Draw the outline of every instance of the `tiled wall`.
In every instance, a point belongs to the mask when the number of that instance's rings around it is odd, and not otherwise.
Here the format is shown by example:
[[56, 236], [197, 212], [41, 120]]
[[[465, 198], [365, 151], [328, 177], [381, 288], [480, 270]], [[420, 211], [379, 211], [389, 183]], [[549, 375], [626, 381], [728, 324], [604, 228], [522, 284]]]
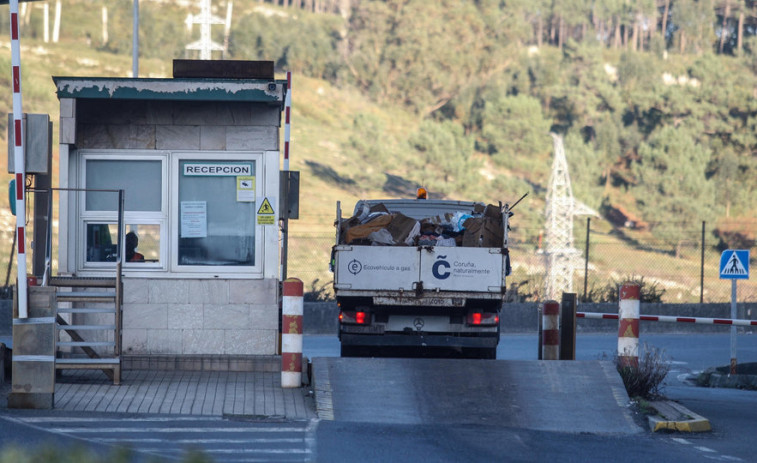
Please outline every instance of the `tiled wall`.
[[[124, 101], [76, 100], [62, 99], [61, 104], [61, 123], [60, 131], [61, 143], [75, 144], [79, 149], [125, 149], [248, 150], [259, 151], [278, 149], [278, 129], [280, 125], [280, 107], [258, 103], [232, 102], [160, 102]], [[75, 114], [77, 116], [67, 117], [63, 114]]]
[[187, 354], [274, 355], [278, 328], [277, 281], [272, 279], [258, 280], [130, 279], [124, 281], [123, 327], [123, 354]]

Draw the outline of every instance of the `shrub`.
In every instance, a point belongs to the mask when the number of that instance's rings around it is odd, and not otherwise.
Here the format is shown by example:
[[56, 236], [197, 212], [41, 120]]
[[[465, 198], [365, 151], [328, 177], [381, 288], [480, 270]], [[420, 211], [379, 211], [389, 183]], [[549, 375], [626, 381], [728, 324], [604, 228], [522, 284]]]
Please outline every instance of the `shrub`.
[[304, 294], [303, 300], [307, 302], [324, 302], [334, 300], [333, 295], [330, 290], [330, 287], [333, 283], [333, 281], [328, 281], [320, 285], [320, 279], [317, 278], [311, 282], [309, 291], [305, 291]]
[[662, 384], [671, 367], [670, 361], [662, 351], [644, 344], [637, 368], [626, 366], [622, 364], [619, 355], [616, 355], [614, 360], [618, 371], [622, 379], [628, 395], [633, 398], [638, 397], [646, 399], [653, 399], [659, 397]]
[[657, 303], [662, 302], [662, 297], [666, 291], [664, 288], [660, 288], [657, 282], [650, 283], [644, 280], [644, 276], [632, 276], [624, 279], [620, 282], [614, 279], [603, 286], [596, 287], [594, 284], [587, 293], [585, 300], [582, 302], [593, 302], [597, 303], [608, 302], [618, 302], [618, 296], [620, 285], [628, 283], [634, 283], [640, 285], [640, 302], [649, 303]]

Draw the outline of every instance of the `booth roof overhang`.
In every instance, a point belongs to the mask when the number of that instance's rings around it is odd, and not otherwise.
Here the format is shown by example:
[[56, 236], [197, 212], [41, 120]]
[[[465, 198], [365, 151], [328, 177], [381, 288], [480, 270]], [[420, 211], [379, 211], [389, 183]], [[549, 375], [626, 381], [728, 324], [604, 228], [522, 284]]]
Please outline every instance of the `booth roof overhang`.
[[59, 77], [53, 76], [58, 98], [87, 99], [188, 101], [222, 101], [255, 102], [284, 105], [287, 88], [287, 80], [251, 79], [171, 78], [104, 78], [82, 77]]

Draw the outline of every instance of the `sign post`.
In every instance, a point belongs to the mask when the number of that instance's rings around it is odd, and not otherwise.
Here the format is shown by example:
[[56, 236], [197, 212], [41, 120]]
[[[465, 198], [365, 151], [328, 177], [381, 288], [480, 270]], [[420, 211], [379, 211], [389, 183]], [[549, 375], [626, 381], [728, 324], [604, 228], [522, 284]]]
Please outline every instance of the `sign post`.
[[[731, 279], [731, 319], [737, 319], [737, 280], [742, 279], [749, 279], [749, 250], [729, 250], [722, 251], [719, 269], [720, 279]], [[736, 326], [732, 325], [731, 330], [730, 345], [731, 351], [730, 374], [736, 374], [737, 359], [736, 354]]]

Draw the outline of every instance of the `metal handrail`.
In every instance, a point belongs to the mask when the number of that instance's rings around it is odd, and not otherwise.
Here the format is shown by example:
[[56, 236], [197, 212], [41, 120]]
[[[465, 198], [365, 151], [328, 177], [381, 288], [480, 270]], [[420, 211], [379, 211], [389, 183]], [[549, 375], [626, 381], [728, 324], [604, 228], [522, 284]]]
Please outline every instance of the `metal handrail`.
[[[118, 229], [117, 254], [119, 256], [117, 262], [122, 265], [124, 261], [124, 246], [121, 244], [125, 242], [125, 229], [124, 216], [125, 194], [123, 189], [96, 189], [74, 188], [50, 188], [46, 190], [41, 190], [38, 192], [46, 192], [49, 194], [47, 223], [47, 230], [45, 256], [45, 267], [42, 285], [46, 286], [50, 276], [51, 268], [52, 240], [52, 228], [53, 224], [52, 215], [52, 196], [54, 191], [81, 192], [101, 192], [118, 193], [118, 218], [117, 225]], [[120, 264], [116, 267], [120, 273]]]

